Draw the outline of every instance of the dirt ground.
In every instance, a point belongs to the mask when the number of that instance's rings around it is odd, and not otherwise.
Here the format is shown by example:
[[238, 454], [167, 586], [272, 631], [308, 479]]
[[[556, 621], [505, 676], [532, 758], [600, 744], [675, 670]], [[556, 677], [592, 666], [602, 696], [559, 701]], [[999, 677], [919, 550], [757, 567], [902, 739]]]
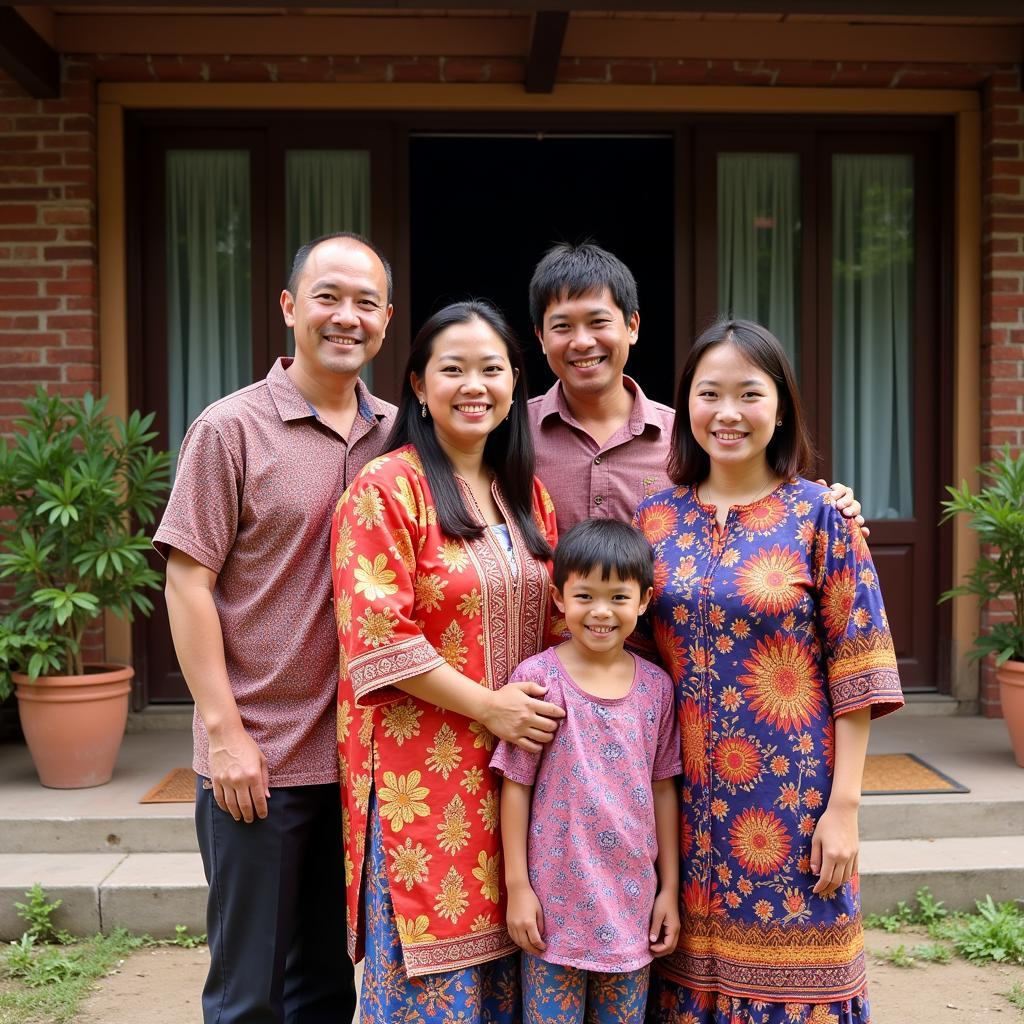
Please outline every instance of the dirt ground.
[[[891, 935], [870, 930], [866, 935], [874, 1024], [1024, 1024], [1024, 1013], [1001, 996], [1016, 982], [1024, 986], [1024, 967], [972, 966], [957, 957], [948, 964], [897, 968], [879, 960], [877, 955], [902, 943], [909, 948], [927, 939], [913, 935]], [[201, 1020], [200, 993], [208, 962], [207, 950], [171, 948], [144, 949], [134, 954], [99, 984], [76, 1019], [77, 1024], [107, 1024], [124, 1021], [133, 1024], [192, 1024]]]

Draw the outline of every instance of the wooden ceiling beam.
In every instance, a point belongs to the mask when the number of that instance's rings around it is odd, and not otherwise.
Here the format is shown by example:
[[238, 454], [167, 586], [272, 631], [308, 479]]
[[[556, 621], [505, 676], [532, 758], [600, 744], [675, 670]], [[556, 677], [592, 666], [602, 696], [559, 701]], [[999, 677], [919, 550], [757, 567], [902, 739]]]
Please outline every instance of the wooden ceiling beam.
[[4, 4], [0, 8], [0, 66], [33, 98], [54, 98], [60, 95], [60, 60], [58, 54], [13, 7]]
[[556, 11], [537, 11], [534, 16], [529, 52], [527, 58], [524, 83], [525, 91], [529, 93], [549, 93], [553, 90], [569, 17], [568, 13]]

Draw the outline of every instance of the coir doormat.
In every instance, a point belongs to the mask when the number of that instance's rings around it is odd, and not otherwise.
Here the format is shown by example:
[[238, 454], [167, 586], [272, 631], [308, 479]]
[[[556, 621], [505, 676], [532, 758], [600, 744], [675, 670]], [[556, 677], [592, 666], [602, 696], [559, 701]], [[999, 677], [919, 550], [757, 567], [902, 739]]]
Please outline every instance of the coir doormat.
[[914, 754], [903, 753], [899, 754], [868, 755], [866, 759], [861, 793], [869, 795], [944, 793], [970, 793], [969, 788], [936, 769]]
[[169, 772], [140, 798], [139, 803], [160, 803], [195, 802], [195, 793], [196, 775], [192, 768], [174, 768]]
[[[867, 755], [862, 786], [863, 795], [942, 793], [968, 793], [969, 788], [934, 768], [915, 754]], [[195, 772], [190, 768], [175, 768], [170, 771], [155, 785], [140, 798], [140, 803], [195, 802]]]

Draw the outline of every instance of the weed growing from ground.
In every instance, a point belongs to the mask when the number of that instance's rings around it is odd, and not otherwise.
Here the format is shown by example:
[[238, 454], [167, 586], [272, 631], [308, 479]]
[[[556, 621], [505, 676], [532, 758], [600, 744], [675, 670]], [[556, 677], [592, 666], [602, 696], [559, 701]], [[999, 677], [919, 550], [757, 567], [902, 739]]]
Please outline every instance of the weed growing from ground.
[[73, 1020], [82, 1000], [97, 980], [114, 969], [132, 952], [144, 946], [167, 944], [192, 949], [205, 943], [206, 935], [191, 935], [185, 925], [176, 925], [174, 938], [163, 943], [148, 936], [134, 936], [120, 929], [108, 934], [76, 939], [53, 924], [53, 916], [63, 901], [49, 901], [42, 887], [36, 883], [26, 894], [26, 902], [14, 904], [28, 928], [18, 941], [11, 942], [0, 961], [4, 974], [16, 983], [0, 994], [0, 1024], [21, 1024], [28, 1020], [46, 1020], [61, 1024]]
[[895, 910], [887, 914], [868, 914], [864, 919], [864, 927], [880, 929], [889, 933], [899, 933], [908, 925], [922, 925], [930, 929], [938, 925], [950, 915], [942, 901], [936, 900], [927, 886], [918, 889], [912, 905], [902, 900], [898, 902]]
[[877, 952], [874, 954], [879, 960], [900, 968], [908, 968], [916, 966], [921, 962], [945, 964], [951, 961], [953, 953], [948, 947], [938, 943], [924, 945], [918, 945], [908, 949], [903, 943], [890, 950]]
[[978, 914], [965, 917], [952, 939], [956, 951], [972, 963], [983, 963], [988, 962], [1024, 964], [1024, 912], [1018, 904], [1011, 902], [995, 903], [989, 895], [985, 900], [977, 902]]
[[1024, 1019], [1024, 985], [1018, 982], [1013, 985], [1009, 991], [1003, 994], [1007, 1000], [1021, 1011], [1021, 1018]]

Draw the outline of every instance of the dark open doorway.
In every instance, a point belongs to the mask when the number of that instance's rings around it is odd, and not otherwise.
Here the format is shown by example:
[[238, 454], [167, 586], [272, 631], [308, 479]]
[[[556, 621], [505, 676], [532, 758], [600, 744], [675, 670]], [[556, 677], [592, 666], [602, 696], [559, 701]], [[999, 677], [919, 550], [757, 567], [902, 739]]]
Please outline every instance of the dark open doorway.
[[641, 318], [640, 339], [626, 367], [650, 398], [672, 404], [674, 379], [674, 162], [672, 137], [474, 136], [428, 135], [410, 139], [410, 219], [411, 321], [413, 331], [442, 304], [472, 296], [489, 298], [503, 310], [524, 343], [532, 395], [544, 391], [554, 380], [532, 331], [528, 309], [528, 285], [535, 263], [553, 242], [591, 238], [623, 259], [638, 280]]

